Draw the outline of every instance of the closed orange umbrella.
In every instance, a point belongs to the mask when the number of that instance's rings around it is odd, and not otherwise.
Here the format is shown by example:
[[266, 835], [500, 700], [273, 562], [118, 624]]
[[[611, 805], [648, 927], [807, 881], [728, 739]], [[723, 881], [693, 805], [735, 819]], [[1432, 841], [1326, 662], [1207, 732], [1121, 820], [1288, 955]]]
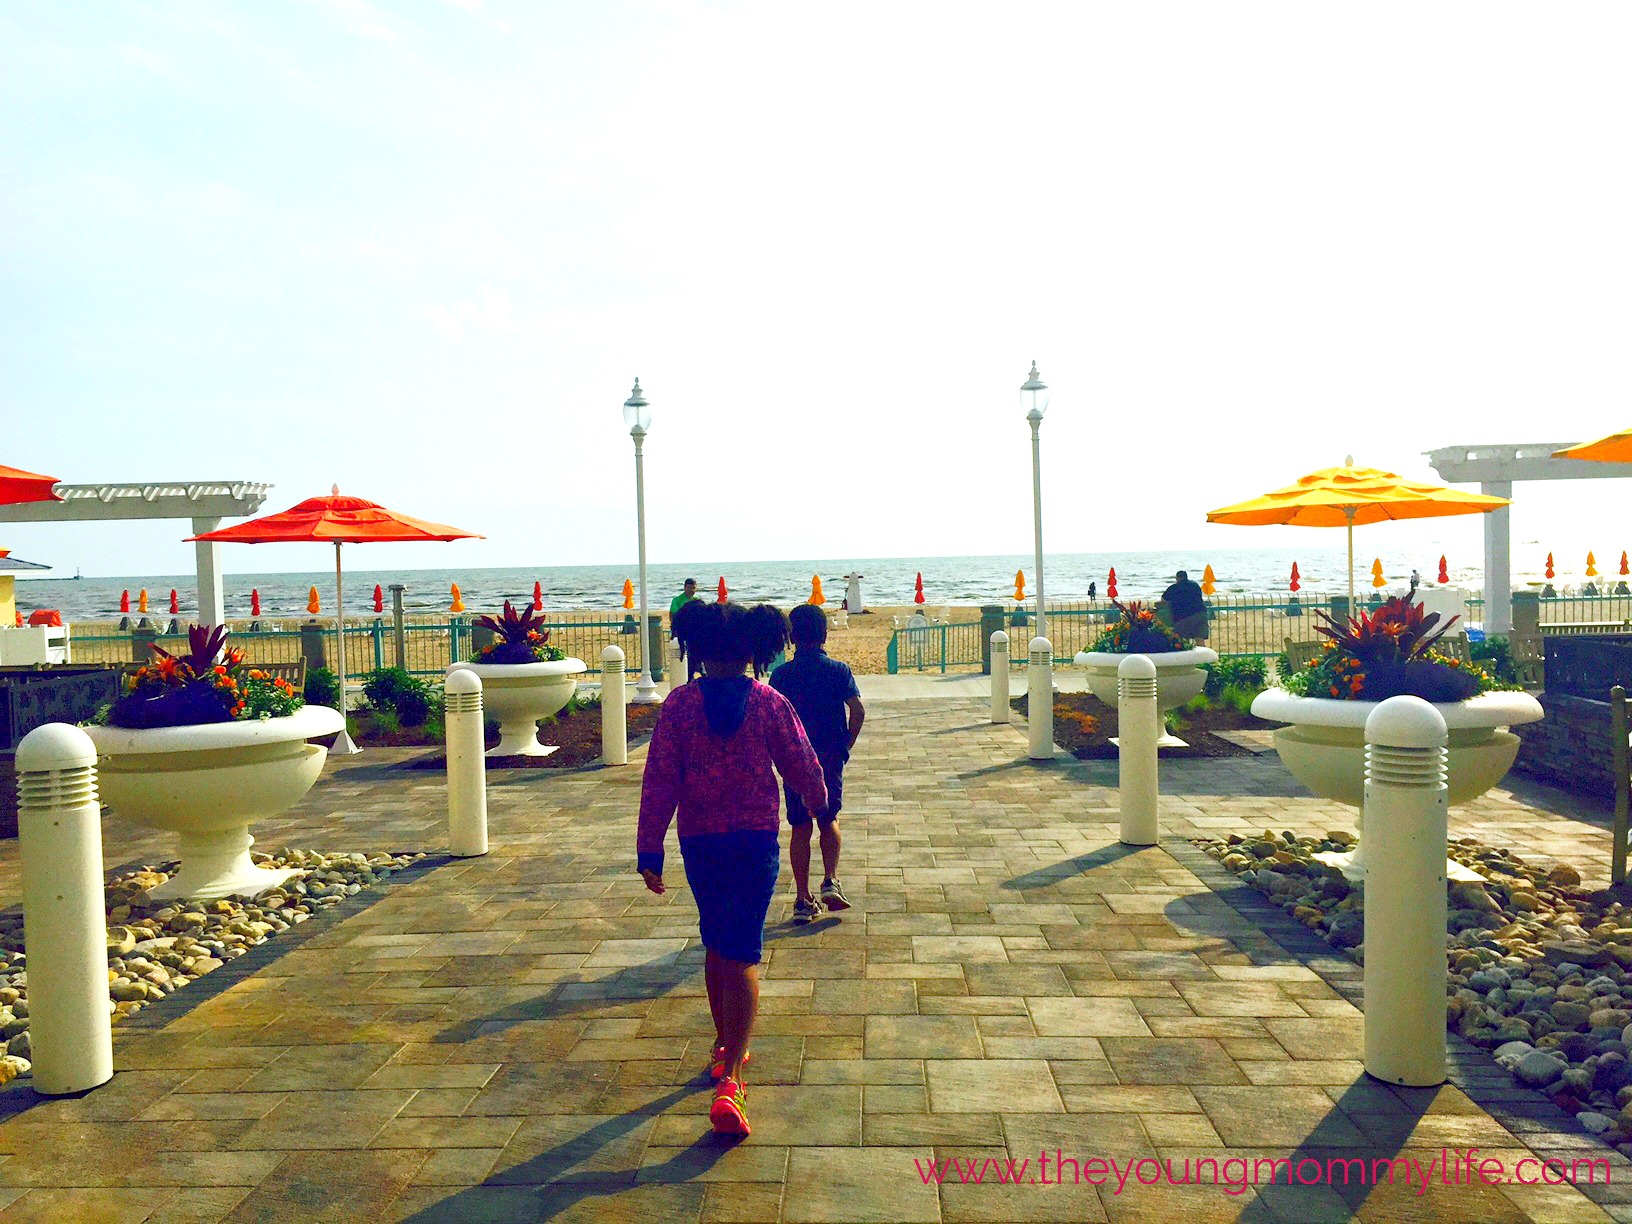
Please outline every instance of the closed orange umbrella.
[[1628, 556], [1627, 552], [1623, 550], [1621, 556], [1619, 574], [1624, 577], [1632, 572], [1629, 568]]
[[807, 602], [812, 605], [819, 606], [825, 604], [825, 597], [822, 590], [821, 580], [819, 575], [813, 575], [812, 580], [812, 592]]
[[138, 613], [141, 615], [146, 615], [148, 611], [148, 591], [144, 588], [139, 590], [138, 601]]
[[[329, 495], [307, 499], [285, 511], [189, 538], [193, 541], [239, 542], [253, 544], [275, 542], [323, 542], [335, 545], [337, 654], [341, 716], [346, 714], [346, 672], [344, 634], [343, 576], [340, 547], [348, 543], [439, 541], [481, 537], [477, 534], [398, 513], [366, 499], [340, 495], [336, 486]], [[342, 730], [332, 751], [344, 755], [359, 751], [346, 731]], [[316, 603], [316, 590], [314, 586], [311, 600]]]
[[1596, 568], [1595, 558], [1593, 552], [1589, 550], [1585, 572], [1585, 576], [1590, 578], [1598, 576], [1598, 572]]
[[1380, 559], [1375, 559], [1371, 570], [1372, 580], [1372, 585], [1376, 588], [1382, 588], [1387, 586], [1387, 580], [1384, 574], [1383, 566]]
[[1549, 580], [1555, 578], [1555, 567], [1553, 554], [1549, 552], [1546, 558], [1544, 572], [1544, 576]]
[[1023, 601], [1026, 597], [1024, 588], [1025, 580], [1023, 570], [1018, 570], [1014, 579], [1015, 587], [1014, 599], [1017, 603]]
[[450, 589], [450, 595], [451, 599], [450, 608], [450, 612], [455, 614], [465, 611], [465, 606], [458, 583], [452, 583]]
[[1216, 589], [1216, 578], [1212, 566], [1208, 563], [1204, 568], [1202, 580], [1200, 585], [1204, 595], [1210, 596], [1214, 594]]
[[310, 587], [307, 608], [309, 613], [316, 615], [321, 611], [320, 599], [317, 587], [314, 585]]
[[1350, 457], [1344, 466], [1317, 470], [1289, 486], [1250, 500], [1208, 513], [1207, 522], [1243, 525], [1283, 525], [1346, 528], [1348, 534], [1350, 607], [1354, 604], [1353, 527], [1383, 521], [1488, 512], [1510, 504], [1506, 499], [1408, 481], [1389, 471], [1355, 467]]
[[634, 596], [634, 587], [631, 580], [626, 579], [622, 589], [623, 602], [622, 607], [626, 610], [631, 610], [635, 607]]

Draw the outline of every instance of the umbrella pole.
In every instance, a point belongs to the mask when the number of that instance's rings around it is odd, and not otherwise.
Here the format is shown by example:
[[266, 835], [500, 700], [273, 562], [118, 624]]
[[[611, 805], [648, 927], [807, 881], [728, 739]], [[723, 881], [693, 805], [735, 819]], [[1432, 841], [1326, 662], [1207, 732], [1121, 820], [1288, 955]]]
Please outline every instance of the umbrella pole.
[[[344, 634], [343, 585], [341, 542], [335, 541], [336, 576], [337, 671], [339, 686], [339, 709], [344, 724], [347, 714], [347, 675]], [[330, 752], [339, 755], [352, 755], [361, 751], [349, 735], [349, 731], [343, 726]]]
[[1351, 618], [1356, 615], [1355, 594], [1353, 528], [1356, 511], [1354, 507], [1344, 507], [1346, 522], [1348, 554], [1348, 614]]

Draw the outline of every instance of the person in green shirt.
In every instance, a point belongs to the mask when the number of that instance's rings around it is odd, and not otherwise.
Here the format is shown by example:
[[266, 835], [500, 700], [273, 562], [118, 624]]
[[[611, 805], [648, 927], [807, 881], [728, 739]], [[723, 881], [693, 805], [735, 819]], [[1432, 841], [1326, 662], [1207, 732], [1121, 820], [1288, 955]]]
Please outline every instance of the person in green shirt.
[[[669, 611], [671, 639], [673, 635], [673, 629], [675, 617], [679, 610], [687, 604], [698, 600], [696, 579], [689, 578], [684, 581], [682, 592], [671, 600]], [[688, 657], [686, 661], [687, 671], [687, 684], [693, 679], [697, 670]], [[683, 656], [685, 652], [676, 638], [676, 650]]]

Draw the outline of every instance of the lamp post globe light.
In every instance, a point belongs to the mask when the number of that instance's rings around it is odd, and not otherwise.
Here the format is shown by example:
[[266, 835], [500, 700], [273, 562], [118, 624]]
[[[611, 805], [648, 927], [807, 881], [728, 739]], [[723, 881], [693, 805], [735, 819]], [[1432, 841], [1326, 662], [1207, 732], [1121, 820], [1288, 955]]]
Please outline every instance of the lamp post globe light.
[[1047, 385], [1041, 380], [1034, 360], [1027, 379], [1020, 388], [1020, 401], [1031, 430], [1034, 506], [1035, 578], [1036, 605], [1035, 636], [1047, 637], [1043, 556], [1042, 515], [1040, 462], [1040, 425], [1047, 410], [1049, 401]]
[[651, 636], [648, 620], [647, 568], [643, 468], [643, 444], [651, 422], [650, 406], [636, 377], [630, 397], [623, 404], [624, 420], [634, 444], [637, 506], [639, 629], [641, 672], [631, 697], [631, 702], [646, 704], [658, 702], [660, 698], [652, 673], [650, 656]]

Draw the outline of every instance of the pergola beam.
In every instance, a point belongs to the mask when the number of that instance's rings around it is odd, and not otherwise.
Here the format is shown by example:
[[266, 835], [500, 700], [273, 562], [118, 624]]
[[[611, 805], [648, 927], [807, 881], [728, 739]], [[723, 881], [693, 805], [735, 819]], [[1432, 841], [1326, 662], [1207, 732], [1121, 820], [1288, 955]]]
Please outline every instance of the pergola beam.
[[[1514, 482], [1541, 480], [1571, 480], [1632, 477], [1632, 465], [1552, 458], [1553, 452], [1572, 446], [1573, 442], [1441, 447], [1426, 454], [1436, 473], [1448, 483], [1479, 483], [1482, 493], [1512, 499]], [[1485, 626], [1489, 633], [1511, 632], [1511, 528], [1509, 507], [1484, 514], [1484, 564]]]
[[[54, 488], [61, 500], [0, 506], [0, 522], [46, 522], [79, 523], [101, 521], [171, 519], [190, 520], [192, 536], [219, 527], [223, 519], [253, 516], [262, 508], [270, 484], [244, 481], [199, 481], [90, 484], [59, 484]], [[224, 595], [218, 543], [201, 542], [194, 544], [200, 621], [211, 625], [225, 622]]]

